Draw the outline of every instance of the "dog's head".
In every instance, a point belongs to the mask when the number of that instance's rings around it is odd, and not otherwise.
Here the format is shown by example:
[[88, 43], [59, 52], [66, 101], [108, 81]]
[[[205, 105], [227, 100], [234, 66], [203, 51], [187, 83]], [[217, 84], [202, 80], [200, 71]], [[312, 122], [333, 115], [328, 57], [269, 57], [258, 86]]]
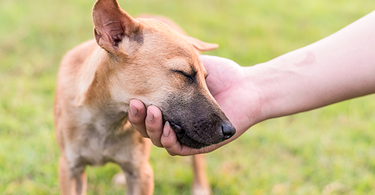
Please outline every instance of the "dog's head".
[[98, 45], [108, 52], [106, 58], [108, 77], [108, 88], [111, 100], [121, 104], [127, 105], [132, 98], [140, 99], [147, 105], [154, 105], [160, 108], [163, 114], [163, 119], [170, 122], [172, 128], [176, 133], [179, 141], [184, 144], [193, 148], [200, 148], [221, 142], [231, 137], [236, 131], [209, 92], [205, 80], [207, 73], [200, 61], [198, 51], [211, 50], [217, 48], [216, 44], [205, 43], [194, 38], [188, 37], [179, 33], [158, 20], [150, 19], [134, 19], [119, 7], [118, 3], [114, 0], [98, 0], [93, 9], [94, 33]]

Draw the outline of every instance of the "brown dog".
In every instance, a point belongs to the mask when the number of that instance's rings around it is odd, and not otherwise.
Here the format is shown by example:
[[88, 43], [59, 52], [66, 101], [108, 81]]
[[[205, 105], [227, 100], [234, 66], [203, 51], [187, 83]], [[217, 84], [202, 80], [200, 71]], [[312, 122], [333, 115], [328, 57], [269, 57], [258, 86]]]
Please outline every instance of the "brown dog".
[[[130, 100], [134, 97], [141, 100], [147, 105], [156, 105], [161, 109], [164, 121], [169, 121], [180, 142], [195, 149], [218, 143], [232, 136], [235, 130], [209, 92], [205, 82], [206, 72], [200, 61], [197, 50], [201, 51], [215, 49], [218, 45], [205, 43], [198, 40], [184, 35], [158, 20], [142, 18], [134, 19], [121, 9], [115, 0], [99, 0], [94, 4], [93, 15], [95, 40], [85, 42], [67, 53], [62, 61], [58, 76], [54, 110], [57, 141], [62, 153], [59, 163], [59, 177], [62, 194], [86, 194], [86, 177], [84, 171], [86, 165], [102, 165], [108, 162], [114, 162], [120, 165], [125, 173], [128, 186], [126, 194], [153, 194], [153, 172], [148, 161], [151, 144], [149, 140], [142, 137], [127, 121], [127, 112]], [[193, 193], [209, 194], [209, 188], [205, 176], [201, 157], [195, 157], [194, 162], [196, 175], [193, 187]]]

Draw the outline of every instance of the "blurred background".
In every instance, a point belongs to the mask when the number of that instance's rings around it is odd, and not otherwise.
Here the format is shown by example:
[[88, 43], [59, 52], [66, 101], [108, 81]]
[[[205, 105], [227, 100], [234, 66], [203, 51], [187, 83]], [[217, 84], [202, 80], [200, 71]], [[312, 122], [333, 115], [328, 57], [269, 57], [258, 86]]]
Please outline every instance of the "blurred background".
[[[0, 0], [0, 194], [59, 194], [57, 167], [59, 153], [55, 139], [52, 111], [56, 76], [60, 60], [67, 51], [82, 42], [93, 38], [91, 12], [94, 0]], [[207, 155], [207, 174], [214, 194], [375, 194], [375, 95], [342, 102], [325, 108], [300, 114], [267, 121], [254, 126], [236, 141]], [[216, 55], [232, 59], [243, 66], [250, 66], [270, 60], [280, 55], [312, 43], [333, 33], [375, 9], [375, 0], [320, 0], [310, 1], [288, 0], [200, 0], [178, 1], [156, 0], [119, 0], [121, 7], [133, 16], [144, 13], [163, 15], [175, 20], [189, 35], [208, 42], [219, 43], [219, 49], [205, 54]], [[150, 160], [155, 172], [155, 194], [190, 194], [190, 185], [192, 177], [190, 166], [190, 158], [169, 156], [165, 150], [154, 147]], [[124, 194], [123, 187], [111, 185], [112, 176], [121, 170], [115, 165], [109, 164], [104, 167], [88, 167], [88, 194]]]

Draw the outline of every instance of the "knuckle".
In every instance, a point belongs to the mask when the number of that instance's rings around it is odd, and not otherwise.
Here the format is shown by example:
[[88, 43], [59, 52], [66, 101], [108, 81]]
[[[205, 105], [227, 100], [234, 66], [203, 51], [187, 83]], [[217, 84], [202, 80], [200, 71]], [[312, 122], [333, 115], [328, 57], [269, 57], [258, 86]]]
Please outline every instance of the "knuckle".
[[145, 138], [151, 138], [146, 134], [142, 134], [141, 132], [141, 135]]
[[138, 117], [133, 117], [135, 116], [130, 117], [129, 115], [128, 120], [134, 127], [134, 124], [139, 124], [142, 120]]
[[155, 133], [157, 131], [155, 129], [148, 127], [146, 128], [148, 129], [146, 129], [148, 133]]
[[151, 140], [153, 144], [154, 145], [158, 147], [162, 147], [160, 146], [161, 144], [157, 142], [152, 139]]

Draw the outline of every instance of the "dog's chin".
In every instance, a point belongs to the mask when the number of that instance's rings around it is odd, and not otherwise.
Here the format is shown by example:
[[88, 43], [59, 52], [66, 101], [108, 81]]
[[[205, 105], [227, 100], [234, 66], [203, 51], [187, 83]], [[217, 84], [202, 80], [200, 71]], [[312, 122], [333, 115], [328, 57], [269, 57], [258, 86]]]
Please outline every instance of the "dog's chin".
[[176, 133], [177, 139], [179, 142], [189, 147], [197, 149], [203, 148], [211, 145], [215, 143], [203, 143], [194, 139], [188, 135], [186, 131], [178, 125], [177, 125], [172, 122], [171, 125], [171, 127], [174, 131]]
[[199, 142], [186, 135], [182, 136], [179, 136], [177, 133], [177, 138], [179, 142], [191, 148], [199, 149], [202, 148], [212, 145], [213, 144], [208, 144]]

